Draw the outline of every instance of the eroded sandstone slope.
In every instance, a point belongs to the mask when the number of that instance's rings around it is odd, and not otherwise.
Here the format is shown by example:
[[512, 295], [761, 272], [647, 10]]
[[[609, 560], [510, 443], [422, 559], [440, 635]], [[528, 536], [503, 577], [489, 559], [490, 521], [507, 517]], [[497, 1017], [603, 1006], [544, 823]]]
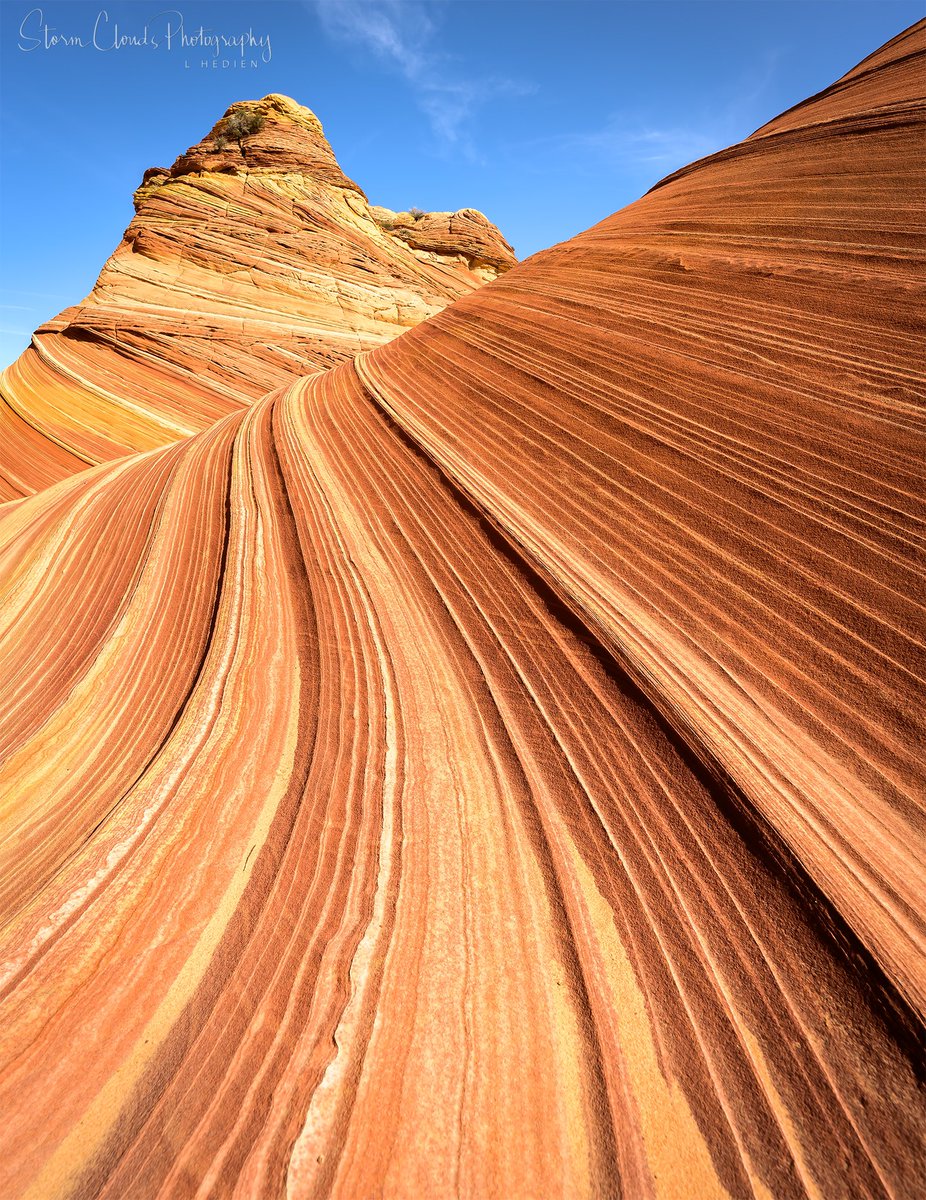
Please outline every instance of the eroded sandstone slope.
[[743, 144], [676, 174], [627, 210], [526, 264], [388, 345], [271, 393], [187, 441], [90, 470], [0, 510], [1, 878], [0, 1190], [11, 1196], [457, 1197], [918, 1198], [923, 1192], [926, 902], [923, 753], [923, 321], [926, 266], [921, 145], [926, 134], [926, 22]]
[[168, 168], [150, 168], [135, 195], [136, 215], [86, 300], [36, 331], [30, 348], [0, 376], [0, 501], [35, 491], [88, 465], [155, 447], [190, 434], [296, 376], [330, 366], [387, 341], [509, 268], [515, 260], [511, 248], [484, 215], [470, 209], [453, 214], [392, 214], [369, 205], [363, 191], [342, 172], [314, 114], [285, 96], [271, 95], [259, 101], [235, 103], [204, 138]]

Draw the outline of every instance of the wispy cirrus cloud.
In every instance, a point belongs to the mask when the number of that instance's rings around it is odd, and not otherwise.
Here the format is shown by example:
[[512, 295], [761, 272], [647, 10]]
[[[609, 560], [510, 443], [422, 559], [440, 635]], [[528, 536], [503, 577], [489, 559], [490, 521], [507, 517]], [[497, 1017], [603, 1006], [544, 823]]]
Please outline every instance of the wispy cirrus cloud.
[[460, 61], [435, 46], [440, 23], [434, 18], [439, 9], [416, 0], [313, 0], [312, 7], [318, 16], [324, 32], [331, 38], [371, 53], [405, 79], [412, 88], [417, 104], [426, 115], [434, 132], [443, 144], [474, 158], [475, 150], [468, 126], [477, 111], [503, 96], [523, 96], [535, 91], [534, 86], [514, 78], [464, 74]]
[[435, 23], [424, 4], [397, 0], [315, 0], [313, 5], [327, 34], [339, 40], [359, 44], [395, 66], [410, 80], [416, 80], [428, 67], [427, 45], [435, 33]]
[[679, 168], [721, 149], [731, 141], [714, 128], [702, 129], [680, 125], [657, 125], [640, 114], [624, 112], [612, 114], [595, 128], [546, 134], [520, 142], [512, 151], [527, 170], [546, 172], [554, 170], [593, 180], [621, 178], [632, 193], [638, 193]]
[[762, 119], [762, 104], [775, 74], [778, 58], [778, 53], [770, 48], [756, 65], [723, 96], [717, 98], [713, 104], [702, 105], [696, 115], [679, 121], [662, 122], [636, 109], [613, 112], [594, 128], [546, 136], [533, 143], [535, 151], [542, 147], [582, 164], [591, 173], [604, 167], [620, 169], [631, 174], [656, 179], [742, 139], [754, 130]]
[[656, 128], [635, 123], [623, 116], [614, 116], [602, 127], [596, 130], [564, 136], [565, 147], [589, 152], [619, 164], [667, 169], [690, 162], [720, 149], [724, 144], [723, 137], [683, 127]]

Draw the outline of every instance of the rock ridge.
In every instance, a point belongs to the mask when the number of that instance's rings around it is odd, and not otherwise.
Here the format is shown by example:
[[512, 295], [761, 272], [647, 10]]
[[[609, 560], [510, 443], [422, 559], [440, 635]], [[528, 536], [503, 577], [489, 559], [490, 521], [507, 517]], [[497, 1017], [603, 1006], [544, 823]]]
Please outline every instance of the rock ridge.
[[89, 296], [37, 330], [30, 347], [0, 377], [0, 501], [31, 493], [90, 465], [152, 448], [193, 433], [302, 374], [324, 369], [391, 339], [507, 270], [516, 258], [498, 230], [476, 210], [426, 215], [419, 232], [384, 225], [357, 184], [344, 175], [314, 113], [287, 97], [275, 94], [233, 104], [202, 140], [180, 155], [171, 167], [149, 167], [134, 195], [136, 214]]

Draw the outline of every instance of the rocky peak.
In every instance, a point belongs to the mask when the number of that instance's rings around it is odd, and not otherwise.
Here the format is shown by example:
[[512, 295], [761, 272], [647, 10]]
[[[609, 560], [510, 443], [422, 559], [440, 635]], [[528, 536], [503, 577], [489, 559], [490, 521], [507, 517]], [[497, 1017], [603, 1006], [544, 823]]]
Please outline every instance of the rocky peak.
[[323, 183], [364, 195], [362, 189], [344, 174], [325, 136], [321, 122], [311, 110], [288, 97], [271, 93], [259, 100], [237, 102], [231, 105], [204, 138], [178, 157], [171, 168], [151, 168], [145, 174], [144, 183], [206, 172], [237, 174], [270, 171], [277, 173], [309, 175]]
[[405, 245], [417, 257], [438, 257], [458, 262], [482, 282], [490, 281], [517, 262], [513, 249], [484, 214], [470, 207], [453, 212], [394, 211], [378, 205], [367, 208], [365, 192], [341, 170], [318, 117], [308, 108], [282, 94], [269, 94], [261, 99], [233, 103], [204, 138], [178, 157], [171, 167], [150, 167], [134, 196], [136, 212], [155, 190], [173, 179], [213, 174], [232, 175], [294, 175], [306, 177], [317, 183], [356, 194], [379, 229]]
[[[499, 275], [516, 261], [509, 245], [487, 218], [472, 209], [441, 213], [399, 212], [372, 208], [362, 190], [343, 173], [315, 114], [286, 96], [275, 94], [231, 105], [206, 135], [170, 166], [149, 167], [134, 196], [136, 213], [89, 296], [37, 330], [32, 345], [0, 378], [0, 500], [41, 487], [88, 465], [152, 448], [194, 432], [298, 376], [324, 370], [393, 339]], [[78, 396], [72, 415], [49, 418], [48, 396]], [[34, 435], [47, 452], [17, 451], [17, 466], [11, 466], [6, 448]]]

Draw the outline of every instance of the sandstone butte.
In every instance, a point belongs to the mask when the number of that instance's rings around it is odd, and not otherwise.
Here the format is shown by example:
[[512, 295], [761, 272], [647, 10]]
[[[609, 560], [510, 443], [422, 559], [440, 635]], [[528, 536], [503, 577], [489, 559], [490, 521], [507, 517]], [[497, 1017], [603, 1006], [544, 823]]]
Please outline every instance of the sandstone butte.
[[515, 264], [514, 253], [494, 225], [474, 209], [451, 213], [396, 213], [369, 204], [363, 191], [341, 171], [316, 115], [287, 97], [271, 94], [258, 101], [233, 104], [208, 135], [167, 168], [149, 168], [134, 196], [136, 215], [86, 300], [39, 328], [26, 352], [0, 376], [0, 502], [34, 492], [91, 465], [158, 447], [200, 431], [276, 387], [379, 346]]
[[[681, 170], [596, 227], [521, 264], [401, 336], [323, 370], [340, 332], [386, 339], [354, 309], [341, 327], [315, 287], [280, 284], [299, 252], [271, 222], [273, 207], [239, 171], [214, 173], [201, 145], [143, 191], [139, 216], [69, 334], [50, 327], [4, 385], [36, 406], [49, 394], [62, 410], [34, 433], [103, 458], [136, 437], [129, 417], [115, 437], [111, 412], [142, 390], [151, 422], [203, 424], [198, 434], [83, 470], [1, 508], [0, 1193], [5, 1197], [594, 1197], [918, 1198], [926, 1194], [923, 549], [926, 23], [918, 24], [740, 144]], [[249, 279], [218, 288], [220, 247], [198, 262], [188, 230], [229, 189], [254, 229]], [[350, 260], [342, 235], [405, 261], [333, 173], [297, 186], [332, 192], [335, 274]], [[247, 405], [283, 345], [305, 345], [305, 372]], [[444, 302], [460, 267], [414, 258], [428, 306]]]

